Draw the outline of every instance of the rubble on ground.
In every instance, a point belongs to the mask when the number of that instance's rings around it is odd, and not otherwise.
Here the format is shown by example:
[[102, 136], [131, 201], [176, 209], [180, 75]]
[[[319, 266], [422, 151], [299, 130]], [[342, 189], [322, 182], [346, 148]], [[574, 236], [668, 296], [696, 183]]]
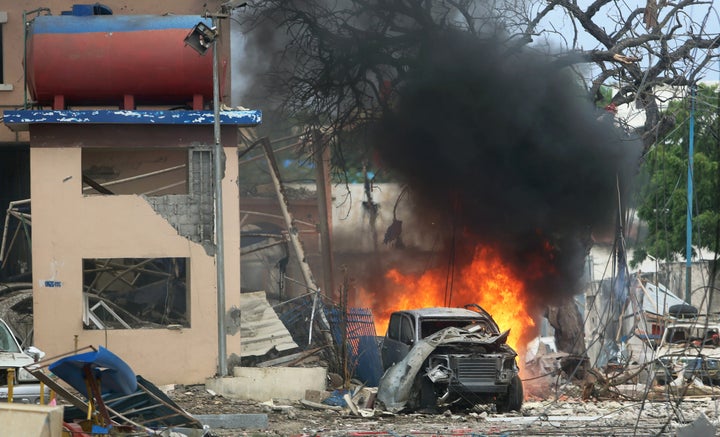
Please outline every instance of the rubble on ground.
[[[475, 408], [459, 412], [448, 410], [435, 414], [394, 414], [370, 408], [360, 408], [357, 413], [352, 407], [334, 407], [317, 402], [274, 399], [262, 402], [229, 399], [206, 390], [203, 385], [176, 386], [168, 390], [167, 395], [191, 414], [215, 414], [264, 413], [268, 415], [268, 428], [260, 430], [214, 429], [213, 433], [218, 436], [259, 435], [306, 436], [352, 436], [371, 432], [375, 435], [424, 435], [429, 432], [438, 436], [501, 435], [505, 433], [520, 435], [584, 435], [588, 434], [619, 435], [677, 435], [686, 427], [690, 427], [704, 416], [712, 430], [720, 427], [720, 398], [687, 396], [679, 403], [663, 401], [583, 400], [578, 396], [571, 396], [566, 393], [548, 393], [548, 400], [526, 400], [519, 413], [498, 414], [488, 405], [479, 405]], [[574, 392], [581, 393], [581, 389], [576, 386]]]

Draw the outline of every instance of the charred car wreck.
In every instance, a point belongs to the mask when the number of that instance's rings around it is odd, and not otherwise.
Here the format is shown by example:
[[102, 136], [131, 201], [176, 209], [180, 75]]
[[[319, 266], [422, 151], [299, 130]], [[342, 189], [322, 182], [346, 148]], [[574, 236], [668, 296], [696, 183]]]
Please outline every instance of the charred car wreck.
[[385, 372], [379, 383], [377, 399], [387, 411], [418, 410], [431, 410], [442, 407], [470, 407], [477, 404], [495, 403], [498, 413], [521, 409], [523, 398], [523, 390], [516, 361], [517, 354], [506, 342], [509, 331], [501, 332], [492, 317], [478, 306], [474, 306], [478, 311], [460, 308], [429, 308], [394, 312], [391, 316], [387, 333], [380, 348]]

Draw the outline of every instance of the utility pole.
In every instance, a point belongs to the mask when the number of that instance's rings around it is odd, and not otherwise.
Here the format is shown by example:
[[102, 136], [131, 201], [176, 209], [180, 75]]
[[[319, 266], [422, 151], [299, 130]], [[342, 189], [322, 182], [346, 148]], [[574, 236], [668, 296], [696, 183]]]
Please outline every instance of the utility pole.
[[695, 114], [695, 100], [696, 84], [690, 84], [690, 105], [691, 103], [689, 122], [689, 138], [688, 157], [687, 180], [687, 203], [686, 226], [686, 279], [685, 300], [687, 304], [691, 304], [691, 284], [692, 262], [692, 220], [693, 198], [693, 178], [694, 156], [694, 136]]
[[[223, 156], [224, 152], [221, 143], [218, 60], [217, 37], [213, 41], [213, 99], [214, 121], [214, 145], [213, 149], [214, 163], [215, 218], [214, 223], [215, 227], [216, 251], [217, 310], [218, 334], [218, 376], [222, 377], [227, 376], [227, 370], [226, 359], [227, 355], [225, 317], [225, 286], [224, 253], [223, 210], [222, 188], [223, 168]], [[213, 16], [212, 21], [213, 28], [217, 28], [217, 17]]]
[[221, 135], [218, 44], [219, 34], [218, 23], [220, 18], [228, 18], [235, 8], [243, 7], [247, 3], [236, 0], [230, 0], [221, 4], [218, 13], [205, 12], [204, 18], [211, 18], [211, 27], [207, 26], [204, 22], [200, 22], [185, 39], [185, 44], [190, 46], [202, 56], [212, 46], [212, 54], [213, 131], [213, 163], [214, 207], [215, 211], [214, 218], [217, 306], [218, 376], [222, 377], [227, 376], [227, 356], [225, 314], [225, 283], [223, 209], [222, 182], [225, 172], [224, 161], [224, 152], [221, 141]]

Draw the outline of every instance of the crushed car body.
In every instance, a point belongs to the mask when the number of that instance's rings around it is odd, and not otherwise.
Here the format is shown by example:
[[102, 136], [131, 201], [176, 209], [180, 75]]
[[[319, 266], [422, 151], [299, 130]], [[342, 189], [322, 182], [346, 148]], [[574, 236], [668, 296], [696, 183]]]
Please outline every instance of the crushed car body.
[[495, 403], [498, 413], [521, 409], [523, 397], [522, 384], [518, 374], [519, 370], [516, 361], [517, 354], [506, 342], [509, 331], [501, 332], [492, 317], [480, 308], [476, 311], [460, 308], [447, 308], [439, 307], [394, 312], [391, 316], [389, 326], [381, 348], [382, 359], [385, 372], [379, 383], [377, 399], [387, 411], [418, 410], [454, 406], [468, 407], [478, 404]]

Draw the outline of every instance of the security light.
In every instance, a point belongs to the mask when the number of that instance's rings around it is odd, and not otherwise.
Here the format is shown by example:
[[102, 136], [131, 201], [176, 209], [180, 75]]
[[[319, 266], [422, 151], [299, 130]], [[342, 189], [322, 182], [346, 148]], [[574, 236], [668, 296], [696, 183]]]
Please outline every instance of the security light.
[[218, 35], [216, 28], [207, 26], [204, 22], [199, 22], [184, 39], [185, 45], [188, 45], [201, 55], [204, 55], [214, 42]]

